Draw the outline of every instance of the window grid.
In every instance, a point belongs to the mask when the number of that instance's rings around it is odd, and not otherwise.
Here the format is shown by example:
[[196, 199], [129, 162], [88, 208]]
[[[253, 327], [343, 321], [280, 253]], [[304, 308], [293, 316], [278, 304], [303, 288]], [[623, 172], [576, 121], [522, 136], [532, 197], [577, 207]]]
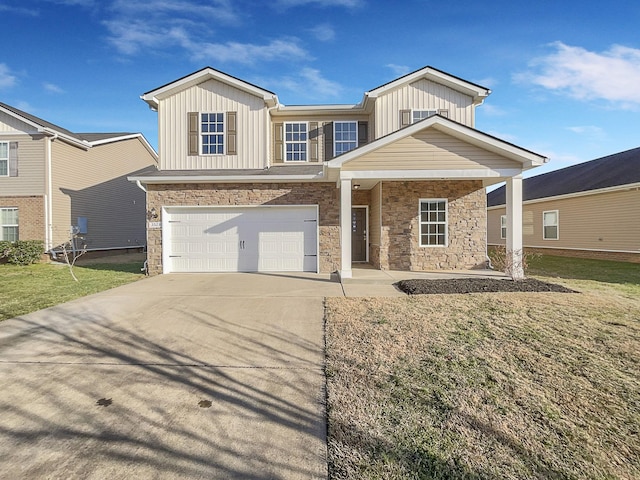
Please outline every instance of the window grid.
[[447, 246], [447, 199], [430, 199], [428, 200], [420, 200], [420, 246]]
[[9, 176], [9, 170], [8, 166], [9, 162], [9, 142], [0, 142], [0, 176]]
[[5, 241], [18, 241], [18, 208], [0, 208], [0, 240]]
[[307, 161], [307, 140], [308, 138], [307, 123], [285, 123], [285, 149], [286, 153], [285, 157], [285, 161]]
[[356, 148], [358, 144], [357, 133], [357, 122], [353, 121], [349, 121], [345, 122], [334, 122], [334, 155], [337, 156], [347, 152]]
[[412, 123], [415, 123], [429, 117], [434, 115], [437, 114], [437, 110], [413, 110], [412, 113]]
[[559, 240], [559, 213], [557, 209], [552, 211], [543, 211], [543, 240]]
[[506, 215], [502, 215], [500, 218], [501, 224], [501, 239], [506, 239], [507, 227]]
[[203, 113], [201, 117], [202, 155], [220, 154], [224, 153], [224, 113]]

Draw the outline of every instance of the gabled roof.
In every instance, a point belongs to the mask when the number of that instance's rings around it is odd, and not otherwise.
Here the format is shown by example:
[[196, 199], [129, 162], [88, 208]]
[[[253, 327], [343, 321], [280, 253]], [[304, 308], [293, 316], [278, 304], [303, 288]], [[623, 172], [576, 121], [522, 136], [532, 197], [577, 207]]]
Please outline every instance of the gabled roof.
[[[640, 147], [604, 157], [525, 179], [523, 183], [523, 201], [553, 197], [631, 184], [640, 183]], [[505, 205], [505, 187], [503, 186], [487, 194], [488, 206]]]
[[158, 99], [163, 96], [167, 96], [190, 87], [212, 79], [225, 83], [248, 93], [262, 98], [269, 107], [278, 105], [278, 99], [275, 93], [210, 67], [206, 67], [197, 71], [145, 93], [141, 97], [153, 110], [157, 109], [158, 105]]
[[79, 142], [84, 140], [80, 138], [75, 133], [28, 113], [4, 103], [0, 102], [0, 110], [34, 127], [39, 130], [43, 129], [47, 129], [71, 138]]
[[468, 81], [434, 68], [430, 66], [426, 66], [373, 89], [365, 93], [365, 97], [375, 98], [384, 93], [401, 87], [407, 84], [412, 83], [423, 78], [448, 86], [453, 89], [461, 92], [472, 97], [475, 105], [481, 104], [487, 96], [491, 93], [490, 89]]
[[372, 142], [345, 153], [327, 162], [328, 168], [338, 168], [350, 161], [404, 138], [426, 129], [432, 128], [454, 137], [522, 164], [522, 168], [526, 169], [541, 165], [547, 161], [546, 157], [522, 148], [470, 127], [439, 115], [434, 115], [391, 133]]

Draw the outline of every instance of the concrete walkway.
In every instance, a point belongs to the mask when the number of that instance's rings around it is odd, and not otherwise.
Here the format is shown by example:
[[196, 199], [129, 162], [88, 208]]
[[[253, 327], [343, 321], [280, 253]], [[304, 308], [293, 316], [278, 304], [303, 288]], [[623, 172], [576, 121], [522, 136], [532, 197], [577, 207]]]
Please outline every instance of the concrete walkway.
[[0, 323], [0, 469], [3, 478], [80, 478], [84, 479], [233, 478], [325, 478], [327, 473], [324, 374], [323, 297], [343, 295], [340, 284], [317, 276], [242, 274], [218, 275], [191, 275], [159, 276]]

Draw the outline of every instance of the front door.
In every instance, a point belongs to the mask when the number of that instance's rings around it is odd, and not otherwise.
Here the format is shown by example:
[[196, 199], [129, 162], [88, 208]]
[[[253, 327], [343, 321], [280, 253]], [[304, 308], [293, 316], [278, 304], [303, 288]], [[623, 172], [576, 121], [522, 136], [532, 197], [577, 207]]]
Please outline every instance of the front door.
[[352, 207], [352, 236], [351, 240], [352, 250], [352, 262], [367, 262], [367, 207]]

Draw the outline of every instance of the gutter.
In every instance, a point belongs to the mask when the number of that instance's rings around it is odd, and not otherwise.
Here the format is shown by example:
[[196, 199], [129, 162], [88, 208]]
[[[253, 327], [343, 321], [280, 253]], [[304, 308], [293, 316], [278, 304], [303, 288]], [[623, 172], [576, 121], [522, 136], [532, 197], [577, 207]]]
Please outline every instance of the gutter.
[[153, 184], [197, 183], [208, 183], [212, 182], [221, 183], [270, 183], [277, 182], [288, 183], [304, 181], [327, 181], [326, 177], [321, 173], [317, 174], [303, 175], [278, 175], [224, 176], [177, 176], [155, 177], [139, 177], [135, 176], [127, 177], [128, 180], [136, 183]]

